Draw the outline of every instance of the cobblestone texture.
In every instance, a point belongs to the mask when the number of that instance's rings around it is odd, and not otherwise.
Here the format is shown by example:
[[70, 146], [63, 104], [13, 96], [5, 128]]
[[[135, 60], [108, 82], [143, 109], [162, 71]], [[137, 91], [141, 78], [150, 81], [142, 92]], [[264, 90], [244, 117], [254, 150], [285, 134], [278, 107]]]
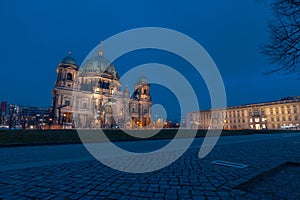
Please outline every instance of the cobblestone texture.
[[[198, 199], [261, 199], [265, 198], [264, 194], [255, 194], [238, 189], [237, 186], [264, 172], [277, 166], [287, 161], [300, 162], [300, 147], [299, 149], [300, 136], [299, 136], [245, 143], [220, 145], [216, 146], [210, 154], [203, 159], [198, 159], [198, 154], [199, 148], [191, 148], [178, 160], [167, 167], [155, 172], [140, 174], [131, 174], [114, 170], [109, 168], [97, 161], [87, 161], [68, 163], [49, 166], [5, 171], [0, 173], [0, 198], [7, 199]], [[223, 160], [246, 164], [250, 166], [244, 169], [240, 169], [216, 165], [209, 163], [214, 160]]]
[[264, 199], [300, 199], [300, 166], [286, 165], [283, 167], [278, 169], [271, 173], [264, 176], [258, 177], [260, 178], [247, 184], [244, 190], [248, 192], [246, 196], [253, 197], [253, 193], [257, 194]]

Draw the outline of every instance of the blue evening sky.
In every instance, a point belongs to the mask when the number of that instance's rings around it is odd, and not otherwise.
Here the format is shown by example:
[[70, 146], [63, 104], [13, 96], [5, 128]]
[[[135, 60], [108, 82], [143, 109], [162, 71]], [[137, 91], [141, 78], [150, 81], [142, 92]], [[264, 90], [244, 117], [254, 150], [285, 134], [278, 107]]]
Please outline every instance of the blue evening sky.
[[[75, 59], [80, 65], [86, 56], [100, 41], [120, 32], [134, 28], [151, 26], [158, 27], [163, 27], [179, 31], [191, 37], [201, 44], [211, 56], [217, 65], [223, 78], [226, 89], [228, 106], [281, 99], [281, 97], [299, 95], [299, 80], [278, 74], [266, 76], [262, 73], [273, 67], [267, 63], [266, 58], [259, 53], [259, 47], [268, 39], [268, 21], [271, 17], [269, 7], [260, 1], [252, 0], [212, 1], [205, 0], [201, 1], [111, 1], [90, 0], [84, 1], [66, 1], [58, 0], [46, 1], [34, 0], [20, 1], [2, 0], [0, 4], [0, 59], [1, 63], [0, 94], [0, 101], [6, 101], [13, 104], [47, 106], [51, 104], [51, 94], [56, 76], [55, 69], [62, 58], [71, 50]], [[152, 62], [159, 62], [173, 67], [181, 72], [191, 82], [199, 99], [201, 108], [210, 108], [210, 100], [207, 89], [200, 76], [196, 75], [187, 62], [169, 53], [156, 50], [146, 50], [133, 52], [117, 60], [115, 64], [120, 75], [136, 65]], [[170, 119], [178, 118], [177, 105], [173, 95], [165, 89], [154, 85], [152, 89], [153, 102], [165, 105]]]

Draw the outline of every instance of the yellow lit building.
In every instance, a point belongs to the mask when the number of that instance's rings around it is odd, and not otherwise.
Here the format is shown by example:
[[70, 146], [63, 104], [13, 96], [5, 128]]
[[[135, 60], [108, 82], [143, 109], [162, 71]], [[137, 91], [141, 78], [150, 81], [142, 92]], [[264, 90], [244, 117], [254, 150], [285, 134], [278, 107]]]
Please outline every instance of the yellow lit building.
[[187, 113], [186, 120], [187, 128], [202, 129], [209, 129], [207, 128], [215, 129], [222, 128], [226, 130], [253, 129], [257, 130], [266, 129], [298, 129], [300, 122], [300, 95], [295, 97], [289, 97], [276, 101], [238, 106], [229, 107], [221, 109], [206, 110], [191, 112]]

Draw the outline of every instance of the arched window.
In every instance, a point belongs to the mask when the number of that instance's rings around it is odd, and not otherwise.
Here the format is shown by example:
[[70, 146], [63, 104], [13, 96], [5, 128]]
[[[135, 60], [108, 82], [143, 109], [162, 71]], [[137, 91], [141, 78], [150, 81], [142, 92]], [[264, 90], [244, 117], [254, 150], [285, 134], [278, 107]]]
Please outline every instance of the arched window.
[[85, 109], [87, 109], [87, 103], [85, 102], [82, 103], [82, 108]]
[[65, 105], [70, 106], [71, 102], [70, 100], [65, 100]]
[[73, 79], [73, 77], [71, 73], [67, 73], [67, 80], [72, 81]]
[[62, 69], [59, 69], [58, 78], [58, 80], [61, 80], [62, 76]]

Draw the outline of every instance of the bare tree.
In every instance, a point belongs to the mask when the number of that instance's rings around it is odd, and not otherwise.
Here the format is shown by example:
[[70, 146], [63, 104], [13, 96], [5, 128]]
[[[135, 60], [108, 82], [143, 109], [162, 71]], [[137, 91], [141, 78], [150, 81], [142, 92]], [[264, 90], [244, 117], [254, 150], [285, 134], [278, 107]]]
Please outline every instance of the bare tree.
[[270, 23], [270, 40], [266, 44], [262, 46], [262, 53], [268, 57], [270, 63], [275, 64], [279, 66], [268, 73], [278, 72], [278, 71], [290, 73], [299, 73], [300, 39], [300, 0], [275, 0], [270, 4], [273, 12], [274, 18]]

